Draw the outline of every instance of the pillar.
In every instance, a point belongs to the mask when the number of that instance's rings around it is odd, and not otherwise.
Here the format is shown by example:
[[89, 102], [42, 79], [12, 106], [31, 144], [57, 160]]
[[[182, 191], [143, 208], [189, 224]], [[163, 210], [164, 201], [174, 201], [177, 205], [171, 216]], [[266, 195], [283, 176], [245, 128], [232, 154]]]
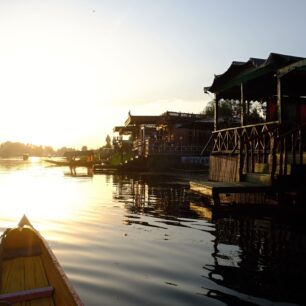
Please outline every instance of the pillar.
[[214, 116], [214, 129], [215, 131], [219, 129], [218, 121], [219, 117], [219, 105], [218, 101], [219, 97], [218, 98], [217, 94], [215, 94], [215, 101]]
[[244, 94], [244, 87], [242, 82], [240, 86], [241, 93], [240, 106], [241, 122], [241, 126], [244, 126], [245, 122], [245, 111]]
[[281, 78], [279, 77], [277, 77], [277, 108], [278, 120], [279, 124], [282, 124], [283, 119], [282, 108], [282, 97], [281, 82]]

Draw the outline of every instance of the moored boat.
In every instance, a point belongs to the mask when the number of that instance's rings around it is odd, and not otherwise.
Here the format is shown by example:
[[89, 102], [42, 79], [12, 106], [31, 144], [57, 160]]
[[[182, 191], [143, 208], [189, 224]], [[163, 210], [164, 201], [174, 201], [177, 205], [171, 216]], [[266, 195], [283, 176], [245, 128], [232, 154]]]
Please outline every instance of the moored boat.
[[30, 305], [51, 306], [64, 305], [79, 306], [84, 305], [69, 281], [63, 270], [49, 246], [45, 240], [38, 231], [33, 228], [33, 227], [25, 215], [21, 220], [18, 227], [6, 230], [1, 237], [1, 242], [0, 246], [1, 254], [1, 272], [0, 305], [13, 305], [17, 303], [20, 305]]
[[92, 167], [94, 163], [92, 162], [94, 161], [78, 160], [70, 160], [72, 161], [64, 160], [59, 160], [45, 159], [44, 161], [49, 163], [55, 166], [61, 166], [78, 167]]

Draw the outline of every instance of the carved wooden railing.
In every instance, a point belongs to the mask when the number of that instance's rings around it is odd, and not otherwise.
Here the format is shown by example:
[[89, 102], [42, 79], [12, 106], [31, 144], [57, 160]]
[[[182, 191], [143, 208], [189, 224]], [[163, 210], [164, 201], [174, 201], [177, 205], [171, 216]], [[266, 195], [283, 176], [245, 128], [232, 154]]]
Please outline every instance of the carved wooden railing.
[[160, 141], [152, 139], [146, 139], [145, 141], [139, 140], [134, 141], [133, 145], [133, 149], [136, 155], [140, 156], [159, 155], [200, 155], [202, 150], [202, 146], [198, 145], [188, 145], [181, 143], [177, 142], [172, 142]]
[[297, 127], [279, 135], [274, 144], [272, 150], [272, 175], [275, 173], [280, 176], [286, 175], [290, 174], [290, 167], [298, 164], [301, 165], [305, 164], [304, 152], [306, 151], [306, 138], [305, 140], [306, 132], [306, 124]]
[[138, 156], [143, 156], [145, 151], [145, 145], [143, 141], [139, 139], [137, 139], [133, 141], [133, 145], [132, 149], [133, 149], [135, 155]]
[[289, 165], [299, 164], [303, 164], [303, 153], [305, 150], [305, 135], [306, 125], [302, 125], [286, 132], [282, 131], [283, 127], [276, 122], [259, 124], [233, 128], [225, 129], [213, 132], [213, 144], [212, 155], [223, 154], [239, 154], [239, 170], [240, 174], [250, 172], [254, 172], [255, 168], [255, 163], [269, 163], [271, 176], [273, 179], [276, 174], [281, 176], [289, 174]]
[[220, 130], [212, 132], [213, 136], [213, 144], [212, 153], [238, 153], [242, 147], [242, 145], [247, 143], [247, 141], [252, 141], [253, 145], [253, 149], [261, 152], [265, 159], [269, 150], [269, 143], [270, 138], [278, 134], [279, 126], [278, 122], [271, 122], [269, 123], [250, 125], [241, 127], [237, 127]]
[[200, 154], [202, 150], [202, 146], [198, 145], [187, 145], [182, 143], [176, 142], [169, 143], [164, 141], [160, 141], [148, 139], [145, 142], [145, 154], [146, 156], [151, 155], [200, 155]]

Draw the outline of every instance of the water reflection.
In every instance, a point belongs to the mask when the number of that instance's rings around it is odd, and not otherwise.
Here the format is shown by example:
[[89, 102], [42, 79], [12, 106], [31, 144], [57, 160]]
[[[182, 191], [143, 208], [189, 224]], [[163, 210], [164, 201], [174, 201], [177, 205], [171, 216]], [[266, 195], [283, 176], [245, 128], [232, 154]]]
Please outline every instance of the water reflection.
[[[151, 181], [147, 178], [117, 177], [117, 187], [115, 197], [124, 203], [128, 213], [125, 220], [126, 224], [140, 224], [147, 227], [157, 226], [143, 221], [133, 214], [149, 215], [158, 218], [154, 224], [188, 227], [211, 233], [215, 236], [212, 240], [213, 249], [211, 253], [212, 263], [204, 258], [201, 275], [203, 279], [202, 294], [210, 298], [223, 302], [227, 305], [275, 305], [279, 302], [295, 303], [301, 305], [305, 305], [304, 286], [306, 282], [306, 236], [304, 222], [306, 216], [293, 213], [289, 215], [276, 209], [250, 208], [214, 209], [192, 199], [185, 184], [167, 184], [160, 179]], [[205, 224], [198, 224], [195, 219], [204, 219], [213, 224], [214, 230]]]
[[48, 241], [86, 305], [116, 305], [120, 306], [143, 305], [200, 305], [289, 305], [293, 303], [304, 305], [302, 285], [305, 281], [305, 241], [304, 216], [290, 216], [286, 213], [278, 215], [271, 211], [213, 210], [205, 206], [188, 192], [188, 177], [148, 175], [144, 176], [94, 175], [88, 178], [84, 168], [84, 175], [66, 176], [67, 169], [48, 167], [41, 162], [21, 161], [0, 163], [1, 215], [0, 229], [14, 225], [23, 213], [27, 213], [32, 222]]
[[305, 273], [306, 269], [305, 257], [306, 253], [306, 238], [304, 224], [304, 216], [293, 214], [289, 216], [275, 209], [271, 210], [237, 209], [224, 211], [193, 204], [190, 206], [198, 212], [200, 216], [207, 218], [215, 224], [214, 252], [210, 255], [214, 258], [214, 264], [207, 264], [203, 266], [203, 278], [208, 278], [218, 285], [218, 289], [212, 289], [208, 287], [204, 287], [210, 297], [224, 302], [228, 305], [270, 305], [271, 301], [278, 302], [289, 302], [303, 305], [305, 301], [303, 290], [306, 279]]
[[177, 217], [184, 217], [184, 218], [197, 216], [196, 214], [189, 209], [189, 198], [188, 194], [189, 188], [188, 182], [180, 183], [173, 181], [173, 177], [163, 177], [157, 176], [153, 177], [147, 176], [132, 177], [126, 176], [114, 176], [114, 183], [117, 186], [114, 198], [125, 204], [125, 209], [131, 213], [139, 213], [146, 214], [151, 216], [168, 218], [171, 221], [178, 221]]
[[[253, 214], [249, 215], [238, 215], [234, 213], [227, 213], [227, 216], [215, 216], [214, 223], [216, 227], [213, 256], [214, 260], [214, 265], [206, 265], [202, 268], [208, 272], [208, 277], [219, 285], [243, 294], [269, 299], [276, 301], [286, 301], [290, 302], [301, 303], [305, 301], [303, 289], [306, 281], [305, 271], [306, 271], [305, 257], [306, 253], [306, 239], [304, 225], [304, 220], [296, 216], [292, 215], [291, 220], [283, 216], [277, 216], [274, 212], [273, 217], [266, 214], [259, 216]], [[224, 296], [220, 292], [217, 296]]]
[[39, 158], [31, 157], [25, 161], [21, 159], [0, 159], [0, 172], [1, 202], [4, 204], [0, 206], [0, 212], [1, 216], [17, 222], [24, 213], [37, 224], [37, 222], [41, 223], [41, 228], [45, 227], [47, 223], [51, 220], [61, 221], [70, 220], [75, 217], [80, 218], [79, 214], [82, 209], [84, 204], [83, 199], [91, 192], [90, 186], [84, 184], [80, 185], [80, 182], [87, 178], [86, 168], [79, 172], [80, 176], [67, 177], [64, 168], [50, 167]]

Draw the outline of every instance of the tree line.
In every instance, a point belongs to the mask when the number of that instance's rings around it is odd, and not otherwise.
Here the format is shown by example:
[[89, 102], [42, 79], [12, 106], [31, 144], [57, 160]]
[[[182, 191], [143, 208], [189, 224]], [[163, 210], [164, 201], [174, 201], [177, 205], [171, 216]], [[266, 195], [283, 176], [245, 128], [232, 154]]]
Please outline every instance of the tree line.
[[24, 154], [28, 154], [31, 156], [43, 157], [50, 156], [63, 156], [63, 154], [67, 151], [71, 151], [76, 150], [73, 148], [63, 147], [59, 149], [55, 150], [50, 146], [46, 146], [29, 144], [24, 144], [19, 142], [15, 142], [7, 141], [8, 142], [1, 143], [0, 146], [0, 157], [5, 158], [15, 157], [19, 157], [23, 155]]
[[[30, 144], [24, 144], [24, 143], [8, 141], [0, 144], [0, 157], [3, 158], [19, 157], [24, 154], [28, 154], [31, 156], [43, 157], [54, 156], [64, 156], [64, 153], [68, 151], [76, 151], [76, 149], [71, 147], [65, 147], [65, 146], [55, 150], [52, 146], [46, 146]], [[111, 139], [108, 134], [105, 140], [105, 145], [98, 149], [102, 155], [105, 154], [110, 154], [108, 150], [102, 150], [105, 149], [112, 149]], [[88, 150], [87, 146], [82, 146], [81, 150], [84, 151]]]

